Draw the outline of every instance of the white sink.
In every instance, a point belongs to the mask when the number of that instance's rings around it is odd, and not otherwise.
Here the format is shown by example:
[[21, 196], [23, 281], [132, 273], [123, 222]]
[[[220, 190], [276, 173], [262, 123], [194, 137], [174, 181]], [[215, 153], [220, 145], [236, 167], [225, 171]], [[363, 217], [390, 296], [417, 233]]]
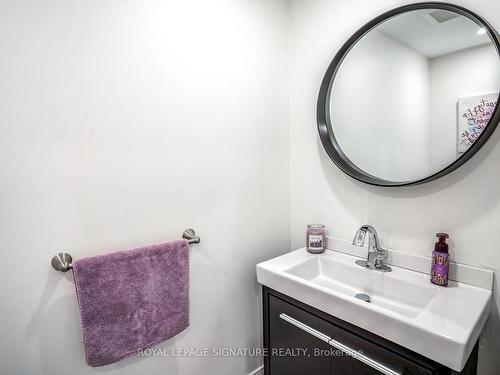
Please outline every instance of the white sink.
[[[304, 249], [300, 249], [257, 265], [257, 278], [260, 283], [323, 311], [369, 331], [434, 360], [457, 371], [461, 371], [485, 323], [490, 311], [491, 290], [451, 281], [446, 289], [429, 283], [429, 275], [396, 267], [390, 272], [384, 273], [364, 268], [355, 264], [356, 257], [333, 251], [327, 251], [323, 254], [315, 255], [309, 253]], [[356, 298], [357, 293], [370, 296], [370, 303]]]
[[360, 293], [370, 296], [370, 303], [410, 317], [416, 317], [431, 301], [439, 292], [439, 288], [428, 285], [422, 285], [402, 279], [384, 277], [384, 273], [372, 271], [361, 267], [353, 262], [348, 263], [335, 261], [327, 257], [314, 257], [306, 260], [284, 271], [285, 272], [322, 287], [352, 297]]

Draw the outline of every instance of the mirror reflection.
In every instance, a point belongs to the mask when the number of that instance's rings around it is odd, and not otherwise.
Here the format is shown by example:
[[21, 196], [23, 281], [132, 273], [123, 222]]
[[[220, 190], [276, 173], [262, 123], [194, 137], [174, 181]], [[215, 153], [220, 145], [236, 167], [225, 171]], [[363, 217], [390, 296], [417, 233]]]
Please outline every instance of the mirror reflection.
[[385, 180], [398, 182], [413, 181], [425, 178], [447, 167], [468, 150], [488, 124], [497, 103], [500, 86], [499, 57], [486, 29], [469, 18], [454, 12], [438, 9], [424, 9], [400, 14], [382, 23], [364, 35], [352, 48], [345, 57], [332, 84], [330, 100], [330, 114], [333, 133], [341, 149], [354, 165], [368, 174]]

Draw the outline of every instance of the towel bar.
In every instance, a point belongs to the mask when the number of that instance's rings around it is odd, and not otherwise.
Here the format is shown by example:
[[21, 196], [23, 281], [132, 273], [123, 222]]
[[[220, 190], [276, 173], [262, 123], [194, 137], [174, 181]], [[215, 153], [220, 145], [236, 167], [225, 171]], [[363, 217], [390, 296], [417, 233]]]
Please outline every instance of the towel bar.
[[[69, 271], [72, 267], [72, 259], [71, 255], [65, 252], [61, 252], [55, 255], [54, 255], [51, 261], [51, 264], [54, 269], [58, 271], [65, 272]], [[185, 239], [187, 239], [189, 244], [197, 244], [201, 242], [200, 237], [196, 235], [196, 233], [193, 229], [189, 228], [183, 232], [182, 237]]]

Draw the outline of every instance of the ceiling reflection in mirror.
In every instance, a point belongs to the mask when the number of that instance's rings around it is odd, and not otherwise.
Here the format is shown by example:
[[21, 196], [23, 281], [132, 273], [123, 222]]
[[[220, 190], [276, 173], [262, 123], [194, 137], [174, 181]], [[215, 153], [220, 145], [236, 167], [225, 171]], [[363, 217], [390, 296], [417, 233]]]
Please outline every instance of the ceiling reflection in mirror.
[[344, 157], [364, 173], [378, 179], [397, 182], [409, 182], [424, 179], [446, 168], [467, 151], [483, 132], [495, 110], [500, 87], [500, 70], [497, 49], [485, 27], [458, 13], [442, 9], [418, 9], [399, 14], [372, 28], [346, 54], [337, 71], [331, 87], [329, 107], [332, 131]]

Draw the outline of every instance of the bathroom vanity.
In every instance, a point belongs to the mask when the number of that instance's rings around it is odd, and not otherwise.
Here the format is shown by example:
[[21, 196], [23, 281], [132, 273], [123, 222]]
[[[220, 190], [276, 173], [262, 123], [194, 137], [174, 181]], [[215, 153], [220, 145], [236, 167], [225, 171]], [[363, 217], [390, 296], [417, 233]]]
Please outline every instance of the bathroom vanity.
[[[382, 272], [358, 266], [359, 257], [331, 250], [321, 254], [310, 254], [304, 249], [299, 249], [257, 265], [257, 277], [263, 288], [264, 344], [268, 351], [265, 361], [265, 375], [337, 374], [352, 375], [365, 374], [408, 375], [475, 374], [477, 367], [478, 339], [489, 314], [491, 301], [491, 289], [492, 271], [470, 268], [466, 270], [481, 276], [486, 282], [482, 287], [454, 281], [446, 288], [436, 286], [430, 283], [428, 274], [401, 268], [392, 264], [392, 272]], [[350, 244], [341, 249], [347, 250]]]
[[[476, 374], [478, 346], [476, 342], [462, 372], [458, 372], [394, 343], [276, 291], [263, 286], [264, 323], [264, 346], [269, 349], [269, 354], [265, 359], [265, 375], [300, 375], [304, 374], [327, 375], [341, 374], [346, 375], [373, 374], [400, 375], [447, 375], [456, 374], [469, 375]], [[345, 352], [350, 350], [355, 351], [351, 355]]]

